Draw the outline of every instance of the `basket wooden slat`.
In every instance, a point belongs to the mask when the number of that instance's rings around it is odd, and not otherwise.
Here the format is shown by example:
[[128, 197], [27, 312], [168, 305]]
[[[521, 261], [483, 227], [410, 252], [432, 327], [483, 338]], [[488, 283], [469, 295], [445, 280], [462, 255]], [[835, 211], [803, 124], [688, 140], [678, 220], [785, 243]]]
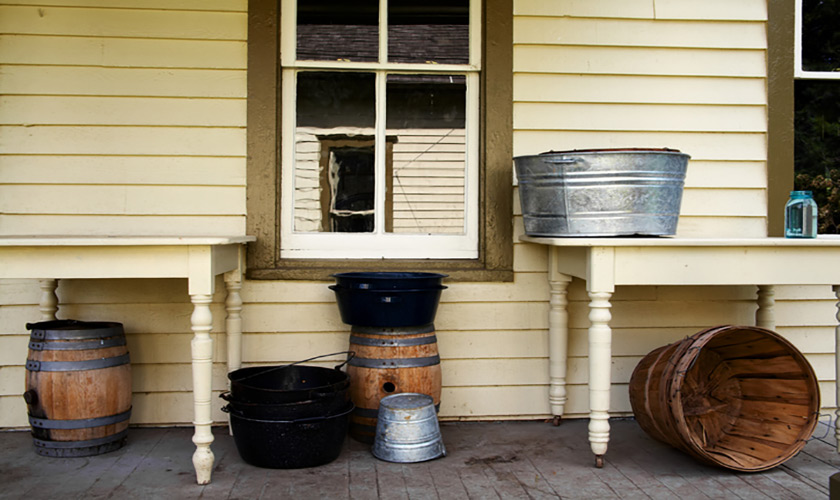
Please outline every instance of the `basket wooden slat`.
[[819, 391], [816, 378], [806, 359], [793, 345], [774, 332], [757, 327], [724, 325], [707, 329], [684, 340], [652, 351], [636, 367], [630, 381], [630, 398], [638, 423], [649, 435], [682, 450], [707, 463], [741, 471], [758, 471], [776, 467], [799, 452], [816, 427], [819, 407]]

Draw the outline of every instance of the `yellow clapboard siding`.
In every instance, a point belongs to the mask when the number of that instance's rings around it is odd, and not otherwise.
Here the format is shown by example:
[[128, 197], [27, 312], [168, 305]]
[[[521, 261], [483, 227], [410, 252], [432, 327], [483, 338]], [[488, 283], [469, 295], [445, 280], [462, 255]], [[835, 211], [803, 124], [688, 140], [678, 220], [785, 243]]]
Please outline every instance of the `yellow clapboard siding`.
[[234, 127], [244, 127], [246, 119], [245, 112], [246, 104], [244, 99], [143, 98], [76, 96], [71, 97], [51, 96], [0, 96], [0, 125], [100, 125]]
[[636, 76], [616, 75], [521, 73], [514, 75], [514, 100], [518, 102], [570, 102], [677, 104], [766, 105], [766, 84], [763, 78], [690, 77], [634, 75]]
[[691, 160], [687, 169], [685, 183], [686, 187], [693, 188], [767, 188], [767, 183], [765, 162], [735, 162], [719, 161], [713, 162], [698, 160]]
[[129, 39], [23, 35], [0, 35], [0, 64], [11, 64], [81, 66], [128, 68], [237, 69], [241, 70], [246, 68], [247, 43], [243, 41]]
[[[677, 237], [707, 237], [712, 234], [718, 237], [766, 237], [766, 219], [762, 217], [713, 217], [681, 216], [677, 228]], [[530, 245], [517, 243], [519, 237], [525, 234], [522, 219], [520, 215], [514, 219], [514, 270], [518, 272], [544, 270], [547, 260], [545, 260], [546, 250], [536, 245]]]
[[552, 130], [559, 129], [599, 131], [603, 130], [640, 132], [645, 131], [689, 132], [766, 132], [767, 122], [765, 108], [761, 106], [709, 106], [611, 104], [543, 103], [518, 103], [515, 108], [514, 127], [518, 130]]
[[[192, 391], [186, 392], [171, 392], [137, 393], [133, 394], [132, 406], [131, 425], [176, 425], [191, 426], [194, 418], [193, 411], [193, 398]], [[218, 397], [222, 390], [214, 390], [211, 396], [211, 417], [213, 421], [220, 424], [228, 421], [227, 414], [221, 411], [224, 401]]]
[[19, 394], [12, 396], [0, 396], [0, 427], [7, 428], [29, 428], [26, 405], [23, 399]]
[[763, 0], [741, 0], [734, 2], [727, 0], [706, 0], [702, 2], [695, 2], [679, 0], [656, 0], [656, 17], [660, 19], [688, 19], [711, 20], [744, 20], [765, 21], [767, 17], [767, 3]]
[[30, 6], [0, 6], [0, 32], [18, 34], [112, 37], [200, 39], [246, 40], [247, 35], [247, 15], [243, 12], [226, 12], [136, 9]]
[[[134, 393], [177, 392], [192, 392], [192, 369], [190, 363], [170, 364], [146, 364], [136, 363], [132, 358], [132, 389]], [[212, 384], [213, 390], [222, 391], [227, 390], [228, 379], [226, 365], [222, 363], [214, 363], [212, 369]], [[218, 399], [219, 405], [223, 404], [222, 400]]]
[[23, 365], [27, 357], [24, 355], [19, 366], [0, 366], [0, 396], [14, 396], [21, 397], [25, 390], [26, 370]]
[[694, 2], [682, 0], [657, 0], [653, 2], [646, 0], [600, 0], [596, 2], [589, 0], [560, 0], [549, 2], [542, 0], [517, 0], [514, 7], [516, 15], [540, 15], [586, 17], [618, 18], [685, 19], [749, 21], [767, 20], [767, 8], [764, 0], [741, 0], [734, 2], [727, 0], [716, 0], [700, 2]]
[[760, 217], [766, 214], [766, 192], [762, 189], [685, 189], [681, 205], [681, 214], [692, 216], [751, 216]]
[[0, 4], [20, 5], [86, 7], [121, 8], [133, 8], [187, 10], [207, 10], [243, 12], [247, 11], [247, 0], [0, 0]]
[[441, 360], [442, 385], [445, 389], [449, 387], [514, 386], [518, 385], [522, 386], [544, 384], [548, 384], [548, 358], [523, 358], [519, 359], [497, 359]]
[[514, 4], [514, 11], [515, 15], [592, 17], [613, 18], [654, 18], [654, 2], [647, 0], [600, 0], [596, 2], [589, 0], [557, 0], [550, 2], [542, 0], [517, 0]]
[[246, 225], [245, 217], [241, 215], [231, 216], [88, 216], [74, 214], [61, 216], [51, 215], [0, 215], [0, 234], [7, 235], [29, 234], [34, 235], [53, 235], [57, 234], [85, 236], [123, 235], [127, 234], [141, 236], [228, 236], [232, 234], [244, 234]]
[[66, 95], [194, 97], [246, 98], [246, 71], [239, 69], [160, 69], [14, 65], [0, 65], [0, 94], [13, 95]]
[[531, 17], [519, 17], [514, 19], [514, 39], [519, 43], [527, 44], [590, 45], [632, 47], [720, 48], [731, 49], [766, 49], [767, 39], [763, 22], [711, 22], [707, 20], [693, 21], [640, 20], [535, 16]]
[[648, 75], [742, 77], [763, 77], [765, 73], [765, 50], [681, 49], [655, 48], [599, 47], [564, 46], [560, 48], [541, 45], [514, 45], [514, 73], [543, 73], [639, 75]]
[[29, 340], [28, 331], [21, 327], [18, 331], [12, 333], [19, 333], [22, 335], [7, 334], [9, 335], [0, 335], [0, 371], [6, 367], [24, 364], [28, 353], [28, 346]]
[[158, 185], [192, 185], [245, 186], [246, 168], [244, 158], [197, 157], [159, 157], [97, 156], [30, 156], [0, 155], [0, 184], [89, 184]]
[[680, 219], [676, 236], [681, 237], [707, 237], [711, 235], [723, 238], [754, 238], [767, 236], [766, 218], [762, 217], [686, 217]]
[[0, 211], [7, 213], [25, 214], [144, 215], [239, 215], [245, 212], [245, 191], [240, 187], [214, 186], [97, 186], [81, 185], [73, 186], [51, 185], [46, 186], [18, 185], [0, 186]]
[[833, 301], [778, 301], [776, 304], [776, 319], [778, 324], [790, 324], [803, 326], [837, 325], [836, 313], [837, 315], [836, 300]]
[[62, 126], [34, 126], [30, 127], [0, 126], [0, 149], [6, 154], [61, 155], [85, 155], [98, 154], [102, 155], [227, 156], [245, 156], [245, 128], [135, 127], [115, 127], [93, 126], [80, 127]]
[[[38, 281], [33, 279], [4, 279], [0, 281], [0, 304], [7, 305], [34, 305], [38, 303], [40, 298], [40, 291], [38, 285]], [[0, 325], [0, 336], [4, 333], [2, 329], [3, 325]]]
[[[193, 309], [191, 303], [151, 303], [79, 304], [62, 302], [59, 309], [59, 318], [70, 318], [83, 321], [115, 321], [123, 324], [127, 336], [137, 334], [165, 334], [180, 333], [191, 335], [190, 318]], [[0, 322], [7, 325], [17, 325], [20, 333], [28, 333], [25, 329], [26, 323], [39, 321], [40, 316], [36, 308], [24, 306], [5, 306], [0, 309]], [[224, 304], [215, 302], [211, 306], [213, 317], [213, 329], [211, 334], [215, 339], [223, 336], [225, 321]], [[220, 355], [225, 351], [217, 341], [216, 354]]]
[[551, 150], [559, 151], [576, 149], [646, 147], [667, 147], [680, 150], [690, 155], [692, 160], [713, 161], [766, 161], [766, 135], [762, 133], [699, 133], [612, 131], [608, 132], [570, 131], [566, 130], [548, 131], [523, 131], [515, 130], [514, 135], [514, 156], [536, 154]]

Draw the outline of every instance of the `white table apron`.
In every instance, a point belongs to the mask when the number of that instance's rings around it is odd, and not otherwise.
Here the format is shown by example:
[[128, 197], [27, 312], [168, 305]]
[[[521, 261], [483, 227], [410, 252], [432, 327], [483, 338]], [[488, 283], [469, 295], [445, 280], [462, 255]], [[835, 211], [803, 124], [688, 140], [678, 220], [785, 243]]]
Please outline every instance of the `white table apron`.
[[194, 335], [191, 344], [195, 432], [193, 438], [196, 448], [193, 458], [197, 482], [204, 485], [210, 482], [214, 459], [210, 446], [212, 442], [211, 391], [213, 341], [210, 335], [213, 320], [210, 308], [217, 275], [223, 274], [226, 285], [226, 332], [228, 347], [228, 371], [241, 367], [241, 316], [242, 302], [240, 294], [243, 266], [244, 244], [255, 239], [248, 236], [222, 237], [89, 237], [67, 236], [17, 237], [5, 236], [0, 238], [0, 278], [39, 279], [42, 292], [39, 307], [42, 321], [55, 319], [59, 306], [56, 290], [59, 279], [144, 278], [187, 278], [188, 291], [193, 307], [191, 326]]
[[[549, 336], [549, 402], [556, 426], [560, 422], [566, 401], [566, 365], [568, 337], [567, 287], [573, 276], [585, 280], [589, 300], [589, 391], [590, 407], [589, 440], [598, 467], [602, 467], [609, 440], [609, 419], [611, 348], [611, 298], [616, 286], [627, 285], [757, 285], [756, 326], [775, 330], [775, 285], [831, 285], [838, 300], [838, 322], [840, 315], [840, 236], [821, 236], [815, 239], [756, 238], [725, 239], [697, 238], [557, 238], [522, 236], [521, 241], [547, 245], [549, 253], [548, 277], [550, 289]], [[840, 325], [835, 330], [835, 372], [840, 375]], [[840, 383], [836, 399], [840, 402]], [[836, 434], [840, 443], [840, 428]]]

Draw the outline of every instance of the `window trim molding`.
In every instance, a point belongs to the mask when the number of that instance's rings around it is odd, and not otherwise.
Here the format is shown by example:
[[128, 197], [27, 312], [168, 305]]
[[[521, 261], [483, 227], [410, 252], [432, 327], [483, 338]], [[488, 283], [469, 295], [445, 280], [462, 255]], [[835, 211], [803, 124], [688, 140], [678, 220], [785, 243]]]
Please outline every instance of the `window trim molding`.
[[479, 177], [479, 245], [477, 259], [402, 259], [398, 260], [364, 259], [280, 259], [280, 202], [280, 122], [281, 112], [279, 4], [276, 0], [248, 0], [247, 148], [246, 229], [258, 239], [247, 248], [247, 276], [253, 279], [328, 280], [330, 274], [349, 270], [432, 270], [447, 273], [455, 281], [513, 281], [512, 140], [513, 84], [512, 80], [513, 38], [513, 0], [483, 0], [482, 19], [483, 28], [480, 120]]
[[793, 187], [794, 173], [794, 94], [795, 60], [794, 42], [795, 38], [795, 0], [768, 1], [767, 54], [767, 103], [768, 111], [767, 144], [767, 235], [779, 237], [784, 236], [784, 206]]

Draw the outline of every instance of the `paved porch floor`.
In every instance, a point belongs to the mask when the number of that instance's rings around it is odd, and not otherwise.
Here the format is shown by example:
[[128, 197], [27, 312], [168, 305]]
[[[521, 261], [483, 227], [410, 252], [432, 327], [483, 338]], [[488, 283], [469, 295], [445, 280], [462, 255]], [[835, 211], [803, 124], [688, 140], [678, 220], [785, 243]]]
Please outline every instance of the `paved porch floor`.
[[737, 473], [700, 464], [688, 456], [648, 437], [632, 419], [613, 419], [611, 441], [604, 468], [597, 470], [587, 444], [587, 420], [569, 420], [556, 427], [544, 422], [447, 423], [441, 425], [448, 456], [420, 464], [393, 464], [376, 460], [365, 445], [348, 438], [338, 460], [322, 467], [298, 470], [261, 469], [247, 465], [241, 459], [226, 428], [216, 428], [213, 449], [217, 458], [211, 485], [196, 486], [192, 466], [192, 428], [131, 428], [127, 445], [118, 451], [93, 457], [69, 459], [45, 458], [34, 453], [29, 432], [0, 432], [0, 499], [106, 498], [123, 499], [281, 499], [351, 498], [356, 499], [482, 499], [487, 498], [674, 499], [805, 499], [828, 498], [829, 476], [840, 470], [840, 457], [833, 448], [833, 429], [822, 423], [803, 451], [783, 465], [762, 473]]

